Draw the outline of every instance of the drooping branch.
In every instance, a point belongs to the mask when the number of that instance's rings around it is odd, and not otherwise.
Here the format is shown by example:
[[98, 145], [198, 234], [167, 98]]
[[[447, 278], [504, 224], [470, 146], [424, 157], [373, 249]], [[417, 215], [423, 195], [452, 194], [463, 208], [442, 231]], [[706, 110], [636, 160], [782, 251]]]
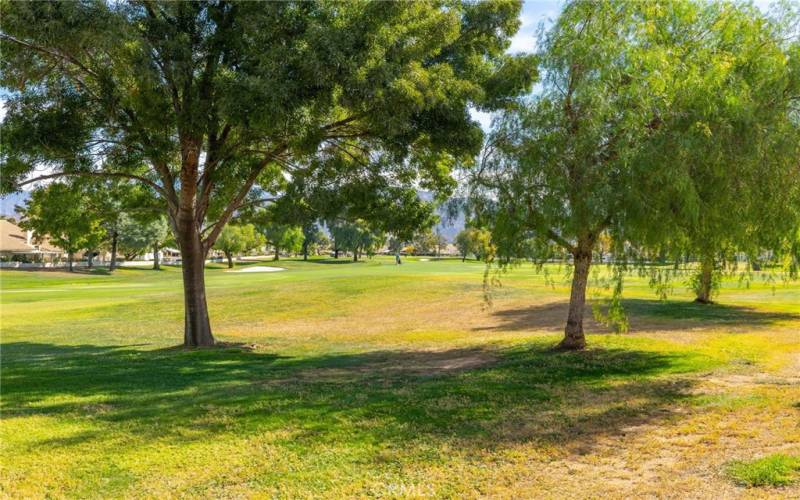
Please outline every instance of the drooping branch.
[[0, 39], [2, 39], [30, 49], [61, 61], [67, 62], [72, 64], [80, 69], [85, 73], [97, 79], [98, 74], [86, 66], [73, 56], [67, 53], [44, 47], [24, 41], [4, 33], [0, 33]]
[[57, 173], [40, 176], [17, 183], [17, 187], [20, 187], [40, 181], [55, 178], [75, 176], [98, 177], [112, 177], [132, 179], [143, 183], [156, 190], [160, 195], [166, 199], [169, 199], [163, 188], [154, 182], [146, 178], [132, 174], [113, 172], [60, 172]]

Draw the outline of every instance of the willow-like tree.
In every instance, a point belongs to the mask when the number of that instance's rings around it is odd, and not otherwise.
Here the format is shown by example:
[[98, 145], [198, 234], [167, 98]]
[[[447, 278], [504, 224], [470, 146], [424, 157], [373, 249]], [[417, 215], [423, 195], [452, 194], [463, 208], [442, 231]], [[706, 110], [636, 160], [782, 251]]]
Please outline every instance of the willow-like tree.
[[[684, 63], [689, 69], [682, 78], [672, 83], [675, 90], [674, 112], [666, 116], [658, 146], [663, 156], [671, 158], [683, 171], [678, 173], [679, 183], [673, 181], [675, 174], [658, 170], [651, 178], [652, 186], [660, 186], [671, 194], [659, 200], [681, 200], [658, 209], [673, 216], [674, 237], [670, 240], [672, 255], [687, 254], [699, 260], [699, 267], [692, 281], [697, 303], [711, 303], [722, 272], [739, 254], [746, 254], [752, 263], [767, 257], [775, 261], [791, 248], [787, 243], [800, 227], [800, 39], [800, 9], [775, 12], [776, 18], [767, 18], [754, 6], [712, 3], [698, 14], [710, 28], [696, 36], [684, 38], [681, 49], [685, 54]], [[658, 153], [650, 157], [654, 166], [658, 164]]]
[[[696, 2], [578, 1], [568, 2], [553, 27], [539, 38], [542, 88], [513, 111], [503, 114], [477, 165], [473, 185], [473, 203], [481, 219], [491, 225], [498, 263], [506, 265], [522, 257], [546, 258], [553, 255], [553, 245], [568, 253], [574, 266], [569, 308], [562, 348], [579, 349], [585, 346], [583, 319], [587, 285], [593, 254], [603, 237], [609, 238], [614, 249], [652, 248], [675, 238], [680, 231], [676, 215], [698, 198], [692, 184], [703, 181], [692, 171], [714, 169], [714, 174], [726, 178], [726, 187], [740, 181], [755, 190], [753, 183], [775, 182], [770, 178], [759, 179], [757, 175], [736, 179], [738, 169], [725, 170], [723, 162], [701, 158], [705, 151], [682, 144], [679, 155], [663, 146], [673, 138], [693, 140], [705, 133], [705, 126], [685, 122], [687, 113], [695, 115], [700, 103], [715, 107], [720, 101], [740, 99], [747, 91], [745, 83], [707, 102], [710, 93], [726, 86], [725, 58], [746, 44], [748, 50], [734, 58], [742, 73], [762, 56], [754, 49], [761, 40], [748, 34], [765, 20], [756, 17], [750, 24], [728, 23], [729, 13], [756, 16], [756, 11], [745, 7]], [[719, 148], [731, 150], [727, 160], [736, 159], [735, 133], [716, 138]], [[733, 126], [732, 110], [721, 111], [720, 127]], [[715, 49], [695, 51], [707, 39], [722, 40]]]
[[381, 151], [391, 159], [393, 180], [407, 184], [445, 185], [450, 164], [479, 150], [482, 133], [469, 114], [470, 107], [488, 110], [506, 106], [510, 97], [529, 87], [535, 75], [526, 58], [503, 55], [518, 26], [519, 1], [467, 2], [108, 2], [92, 0], [84, 2], [3, 2], [0, 7], [3, 22], [0, 37], [2, 84], [8, 96], [2, 134], [3, 189], [8, 192], [31, 180], [32, 169], [45, 163], [53, 172], [35, 179], [68, 175], [115, 176], [138, 180], [160, 196], [182, 256], [185, 309], [184, 344], [191, 347], [214, 344], [206, 302], [203, 261], [227, 222], [238, 209], [264, 196], [279, 196], [275, 186], [319, 164], [304, 160], [324, 152]]

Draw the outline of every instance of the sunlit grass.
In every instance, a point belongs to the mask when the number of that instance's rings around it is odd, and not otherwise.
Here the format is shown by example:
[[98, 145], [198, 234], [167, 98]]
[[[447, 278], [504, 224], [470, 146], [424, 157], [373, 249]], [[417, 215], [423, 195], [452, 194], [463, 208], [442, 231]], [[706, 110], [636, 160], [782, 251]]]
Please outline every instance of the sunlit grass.
[[757, 281], [742, 289], [731, 279], [716, 306], [696, 306], [679, 283], [667, 302], [658, 301], [642, 277], [630, 277], [624, 305], [631, 316], [631, 334], [613, 334], [587, 316], [590, 350], [578, 353], [552, 352], [563, 327], [568, 287], [562, 268], [547, 269], [554, 283], [530, 266], [502, 276], [491, 307], [483, 301], [483, 265], [476, 262], [407, 260], [402, 267], [380, 257], [355, 265], [281, 260], [287, 271], [276, 273], [231, 273], [220, 267], [207, 270], [208, 295], [215, 335], [229, 347], [195, 351], [180, 350], [183, 312], [179, 269], [123, 269], [113, 275], [2, 271], [2, 401], [0, 490], [5, 497], [203, 497], [533, 496], [544, 487], [555, 496], [574, 497], [591, 490], [630, 496], [706, 492], [723, 495], [738, 487], [721, 474], [719, 480], [697, 475], [704, 470], [724, 470], [724, 463], [750, 450], [757, 457], [769, 446], [799, 447], [800, 386], [789, 377], [800, 352], [798, 283], [772, 289]]
[[764, 486], [783, 486], [791, 484], [800, 478], [800, 457], [776, 454], [750, 461], [734, 461], [728, 467], [728, 475], [734, 480], [744, 485], [753, 487]]

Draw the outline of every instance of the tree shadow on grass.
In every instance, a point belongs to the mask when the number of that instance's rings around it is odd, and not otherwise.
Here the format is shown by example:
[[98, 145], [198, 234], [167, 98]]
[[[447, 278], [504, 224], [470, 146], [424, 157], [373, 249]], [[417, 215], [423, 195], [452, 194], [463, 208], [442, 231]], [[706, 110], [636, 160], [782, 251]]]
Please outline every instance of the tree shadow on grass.
[[[700, 326], [713, 326], [723, 325], [747, 327], [772, 325], [777, 322], [788, 321], [800, 321], [800, 315], [790, 313], [768, 312], [746, 307], [721, 304], [701, 304], [685, 301], [667, 301], [636, 299], [625, 299], [622, 304], [629, 318], [631, 330], [675, 331]], [[475, 328], [477, 330], [518, 331], [543, 330], [558, 331], [563, 330], [568, 310], [568, 302], [555, 302], [535, 306], [494, 311], [491, 316], [497, 320], [496, 324]], [[596, 333], [611, 331], [593, 319], [591, 306], [587, 305], [584, 312], [585, 330]]]
[[[382, 351], [301, 358], [282, 357], [271, 353], [233, 348], [192, 351], [169, 350], [147, 351], [131, 346], [57, 345], [20, 342], [2, 344], [2, 412], [6, 420], [34, 415], [89, 419], [154, 439], [173, 439], [178, 443], [211, 438], [220, 431], [245, 435], [275, 431], [288, 432], [296, 445], [352, 440], [384, 443], [387, 447], [400, 449], [412, 442], [456, 441], [465, 448], [489, 449], [519, 442], [547, 443], [588, 448], [599, 436], [624, 432], [625, 427], [670, 418], [672, 406], [687, 397], [692, 382], [680, 377], [669, 380], [657, 375], [685, 372], [685, 360], [679, 356], [623, 349], [598, 349], [581, 352], [554, 352], [542, 344], [506, 350], [456, 349], [441, 351]], [[106, 433], [101, 430], [39, 442], [35, 446], [75, 446], [86, 441], [102, 443]]]

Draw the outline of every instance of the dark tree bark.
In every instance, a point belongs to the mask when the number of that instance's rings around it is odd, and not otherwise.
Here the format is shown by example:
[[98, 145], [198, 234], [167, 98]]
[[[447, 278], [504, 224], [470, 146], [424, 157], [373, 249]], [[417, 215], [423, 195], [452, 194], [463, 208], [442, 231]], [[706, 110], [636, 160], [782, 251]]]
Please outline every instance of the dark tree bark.
[[713, 257], [704, 257], [702, 260], [697, 292], [697, 296], [695, 302], [703, 304], [712, 304], [712, 291], [713, 283], [714, 261]]
[[278, 261], [279, 259], [279, 248], [276, 244], [274, 248], [275, 249], [275, 253], [273, 259], [273, 261]]
[[74, 256], [72, 252], [69, 252], [68, 255], [68, 264], [69, 270], [70, 272], [74, 272]]
[[93, 263], [94, 253], [95, 252], [91, 251], [86, 255], [88, 255], [87, 260], [87, 267], [88, 269], [92, 269], [93, 267]]
[[202, 244], [199, 233], [193, 223], [187, 228], [181, 227], [180, 239], [185, 305], [185, 326], [184, 345], [188, 347], [209, 346], [214, 346], [214, 338], [211, 331], [205, 292], [204, 271], [206, 253]]
[[111, 256], [111, 259], [109, 267], [109, 271], [113, 272], [116, 268], [117, 252], [117, 247], [118, 233], [116, 230], [112, 232]]
[[356, 262], [358, 261], [358, 254], [357, 250], [354, 250], [353, 253], [353, 261]]
[[586, 345], [583, 327], [583, 320], [587, 286], [592, 257], [591, 246], [579, 244], [573, 255], [574, 263], [574, 270], [567, 321], [564, 338], [558, 346], [560, 349], [575, 350], [583, 349]]
[[159, 253], [160, 249], [158, 243], [154, 243], [153, 248], [153, 270], [160, 270]]
[[303, 260], [306, 261], [308, 260], [308, 243], [304, 241], [302, 248], [303, 252]]
[[215, 341], [211, 330], [206, 299], [204, 275], [206, 254], [214, 241], [213, 237], [206, 247], [201, 235], [202, 220], [198, 215], [195, 199], [197, 183], [199, 155], [202, 141], [196, 138], [182, 138], [182, 166], [180, 174], [181, 189], [177, 204], [171, 214], [173, 228], [181, 253], [185, 306], [184, 347], [209, 347], [214, 345]]
[[339, 249], [335, 247], [334, 250], [334, 258], [337, 259], [339, 258]]
[[226, 257], [228, 262], [228, 268], [233, 268], [234, 266], [234, 264], [232, 258], [232, 254], [229, 252], [225, 252]]

